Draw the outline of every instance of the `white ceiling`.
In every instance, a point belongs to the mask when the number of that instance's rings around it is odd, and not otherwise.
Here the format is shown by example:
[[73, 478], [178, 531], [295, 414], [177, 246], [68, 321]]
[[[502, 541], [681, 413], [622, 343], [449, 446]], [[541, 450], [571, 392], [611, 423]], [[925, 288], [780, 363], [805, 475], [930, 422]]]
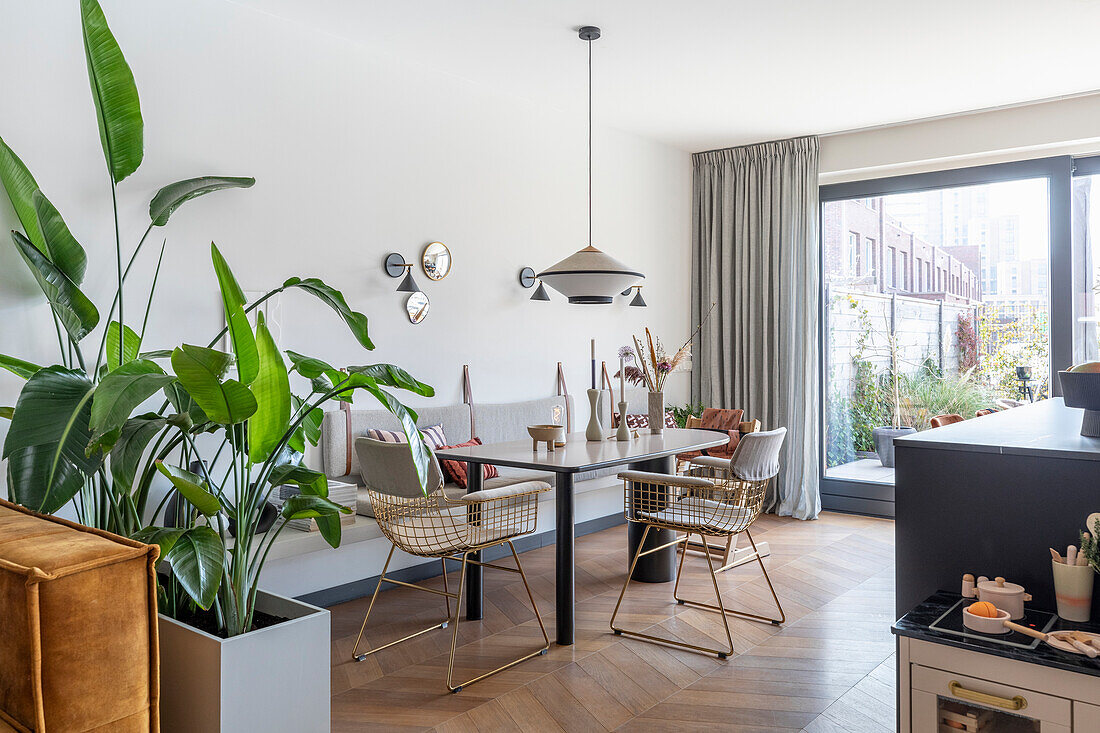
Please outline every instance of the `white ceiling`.
[[586, 51], [573, 29], [585, 24], [600, 25], [605, 36], [594, 44], [596, 121], [693, 151], [812, 133], [819, 134], [1004, 105], [1100, 89], [1100, 45], [1089, 38], [1100, 25], [1100, 0], [668, 0], [231, 0], [360, 43], [379, 53], [448, 73], [531, 100], [584, 115]]

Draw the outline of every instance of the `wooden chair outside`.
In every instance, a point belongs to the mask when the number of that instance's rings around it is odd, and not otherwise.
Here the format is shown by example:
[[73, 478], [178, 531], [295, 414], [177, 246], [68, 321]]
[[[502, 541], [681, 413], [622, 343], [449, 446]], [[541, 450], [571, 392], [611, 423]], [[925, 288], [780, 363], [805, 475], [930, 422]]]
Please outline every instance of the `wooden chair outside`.
[[930, 419], [930, 424], [932, 428], [936, 428], [964, 421], [966, 419], [958, 414], [951, 413], [951, 414], [936, 415]]

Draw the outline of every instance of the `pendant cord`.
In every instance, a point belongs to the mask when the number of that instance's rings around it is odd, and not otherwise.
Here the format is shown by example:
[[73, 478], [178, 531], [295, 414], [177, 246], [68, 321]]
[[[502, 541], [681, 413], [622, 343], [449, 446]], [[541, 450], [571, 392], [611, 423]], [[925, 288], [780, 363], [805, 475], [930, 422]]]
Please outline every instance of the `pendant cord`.
[[593, 135], [592, 118], [592, 41], [590, 38], [588, 41], [588, 221], [588, 245], [592, 247], [592, 139]]

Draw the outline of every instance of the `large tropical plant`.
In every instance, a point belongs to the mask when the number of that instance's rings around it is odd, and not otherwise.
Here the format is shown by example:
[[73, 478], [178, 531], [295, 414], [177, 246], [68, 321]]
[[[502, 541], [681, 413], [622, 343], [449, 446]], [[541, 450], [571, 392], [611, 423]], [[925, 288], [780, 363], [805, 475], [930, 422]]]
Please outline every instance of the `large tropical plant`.
[[116, 422], [121, 417], [110, 393], [150, 394], [169, 380], [141, 348], [166, 241], [162, 242], [157, 267], [151, 282], [141, 288], [145, 308], [137, 331], [127, 321], [126, 279], [154, 229], [165, 226], [174, 212], [188, 200], [222, 189], [252, 187], [253, 178], [209, 176], [181, 180], [163, 187], [151, 198], [147, 229], [134, 247], [124, 247], [120, 234], [118, 185], [139, 167], [143, 158], [143, 123], [135, 80], [96, 0], [80, 0], [82, 35], [92, 96], [111, 191], [116, 279], [116, 286], [97, 348], [89, 351], [87, 344], [101, 322], [101, 311], [81, 289], [87, 266], [87, 254], [24, 163], [0, 137], [0, 180], [23, 230], [10, 233], [15, 247], [31, 271], [50, 306], [58, 344], [58, 362], [46, 367], [16, 357], [0, 354], [0, 366], [26, 380], [15, 408], [0, 408], [2, 415], [12, 420], [3, 449], [9, 495], [15, 501], [41, 512], [55, 512], [75, 498], [78, 519], [88, 525], [130, 535], [140, 529], [148, 498], [148, 486], [136, 481], [143, 452], [159, 432], [151, 419], [141, 424], [120, 424], [114, 434], [93, 436], [92, 420]]
[[[403, 405], [386, 387], [432, 396], [434, 391], [395, 365], [376, 364], [338, 369], [319, 359], [287, 351], [292, 367], [287, 366], [260, 312], [254, 330], [246, 314], [262, 301], [288, 287], [303, 288], [329, 301], [369, 349], [365, 317], [348, 309], [343, 296], [320, 281], [291, 279], [253, 304], [247, 304], [239, 284], [216, 246], [210, 250], [226, 313], [232, 354], [207, 346], [183, 345], [170, 352], [173, 376], [163, 375], [154, 365], [132, 362], [137, 372], [156, 375], [175, 412], [165, 422], [170, 444], [180, 446], [178, 466], [159, 460], [154, 464], [190, 506], [184, 521], [173, 526], [149, 526], [137, 534], [137, 539], [158, 543], [171, 571], [165, 586], [166, 612], [187, 615], [212, 608], [218, 628], [230, 636], [251, 630], [260, 574], [273, 544], [290, 519], [313, 518], [325, 540], [335, 548], [342, 538], [338, 514], [351, 511], [329, 500], [326, 476], [299, 463], [306, 443], [318, 443], [322, 405], [331, 400], [352, 401], [357, 392], [366, 392], [400, 419], [423, 485], [429, 456], [416, 425], [416, 413]], [[265, 503], [277, 486], [295, 485], [299, 492], [281, 505], [282, 524], [260, 536], [255, 533]], [[122, 415], [144, 397], [142, 390], [131, 396], [120, 396], [112, 401]], [[311, 385], [308, 393], [301, 397], [291, 392], [290, 373], [295, 371]], [[119, 422], [96, 423], [93, 404], [93, 438], [119, 430]], [[201, 451], [196, 438], [214, 432], [218, 447]], [[236, 542], [227, 538], [226, 519], [236, 526]], [[132, 425], [147, 420], [162, 421], [152, 415], [127, 420]]]
[[[319, 359], [288, 351], [289, 370], [261, 315], [253, 328], [248, 314], [279, 293], [294, 290], [316, 297], [336, 312], [362, 347], [373, 350], [365, 315], [351, 310], [342, 294], [319, 279], [292, 277], [250, 304], [218, 248], [212, 244], [211, 257], [228, 325], [205, 346], [185, 344], [167, 352], [141, 350], [160, 267], [149, 285], [140, 332], [129, 327], [124, 317], [126, 278], [152, 229], [166, 224], [175, 210], [188, 200], [223, 188], [252, 186], [252, 178], [202, 177], [164, 186], [151, 200], [147, 231], [126, 258], [119, 233], [116, 185], [141, 165], [143, 132], [137, 93], [132, 75], [96, 1], [81, 0], [82, 29], [92, 90], [112, 192], [117, 280], [114, 296], [95, 360], [86, 359], [82, 344], [99, 324], [99, 310], [81, 290], [87, 255], [18, 157], [0, 139], [0, 179], [24, 229], [11, 236], [50, 304], [59, 344], [59, 362], [45, 367], [0, 354], [0, 365], [26, 380], [15, 407], [1, 410], [11, 422], [3, 449], [11, 499], [48, 514], [74, 501], [82, 523], [159, 544], [166, 564], [164, 610], [177, 616], [209, 611], [227, 636], [251, 629], [260, 570], [283, 525], [257, 539], [256, 528], [265, 502], [276, 486], [295, 485], [301, 492], [281, 506], [282, 519], [314, 518], [329, 545], [340, 545], [339, 514], [348, 510], [329, 501], [326, 477], [300, 464], [306, 444], [318, 443], [322, 405], [333, 400], [349, 400], [365, 391], [401, 420], [422, 485], [426, 479], [429, 454], [415, 425], [416, 417], [386, 387], [432, 396], [433, 390], [396, 366], [383, 364], [338, 369]], [[147, 510], [153, 481], [162, 474], [172, 486], [157, 507]], [[165, 506], [174, 496], [187, 511], [181, 522], [164, 522]], [[303, 396], [291, 392], [290, 375], [295, 371], [310, 388]], [[228, 332], [230, 353], [213, 348]], [[227, 520], [236, 524], [237, 542], [227, 538]]]

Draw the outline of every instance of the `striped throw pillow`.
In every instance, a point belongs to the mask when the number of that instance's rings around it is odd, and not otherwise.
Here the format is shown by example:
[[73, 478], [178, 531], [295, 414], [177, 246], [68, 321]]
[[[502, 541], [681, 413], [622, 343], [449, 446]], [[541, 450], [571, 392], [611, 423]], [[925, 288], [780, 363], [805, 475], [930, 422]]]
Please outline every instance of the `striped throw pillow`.
[[[426, 444], [434, 450], [438, 450], [447, 444], [442, 424], [421, 428], [421, 433]], [[368, 429], [366, 437], [382, 442], [393, 443], [403, 443], [407, 442], [404, 432], [375, 429]]]

